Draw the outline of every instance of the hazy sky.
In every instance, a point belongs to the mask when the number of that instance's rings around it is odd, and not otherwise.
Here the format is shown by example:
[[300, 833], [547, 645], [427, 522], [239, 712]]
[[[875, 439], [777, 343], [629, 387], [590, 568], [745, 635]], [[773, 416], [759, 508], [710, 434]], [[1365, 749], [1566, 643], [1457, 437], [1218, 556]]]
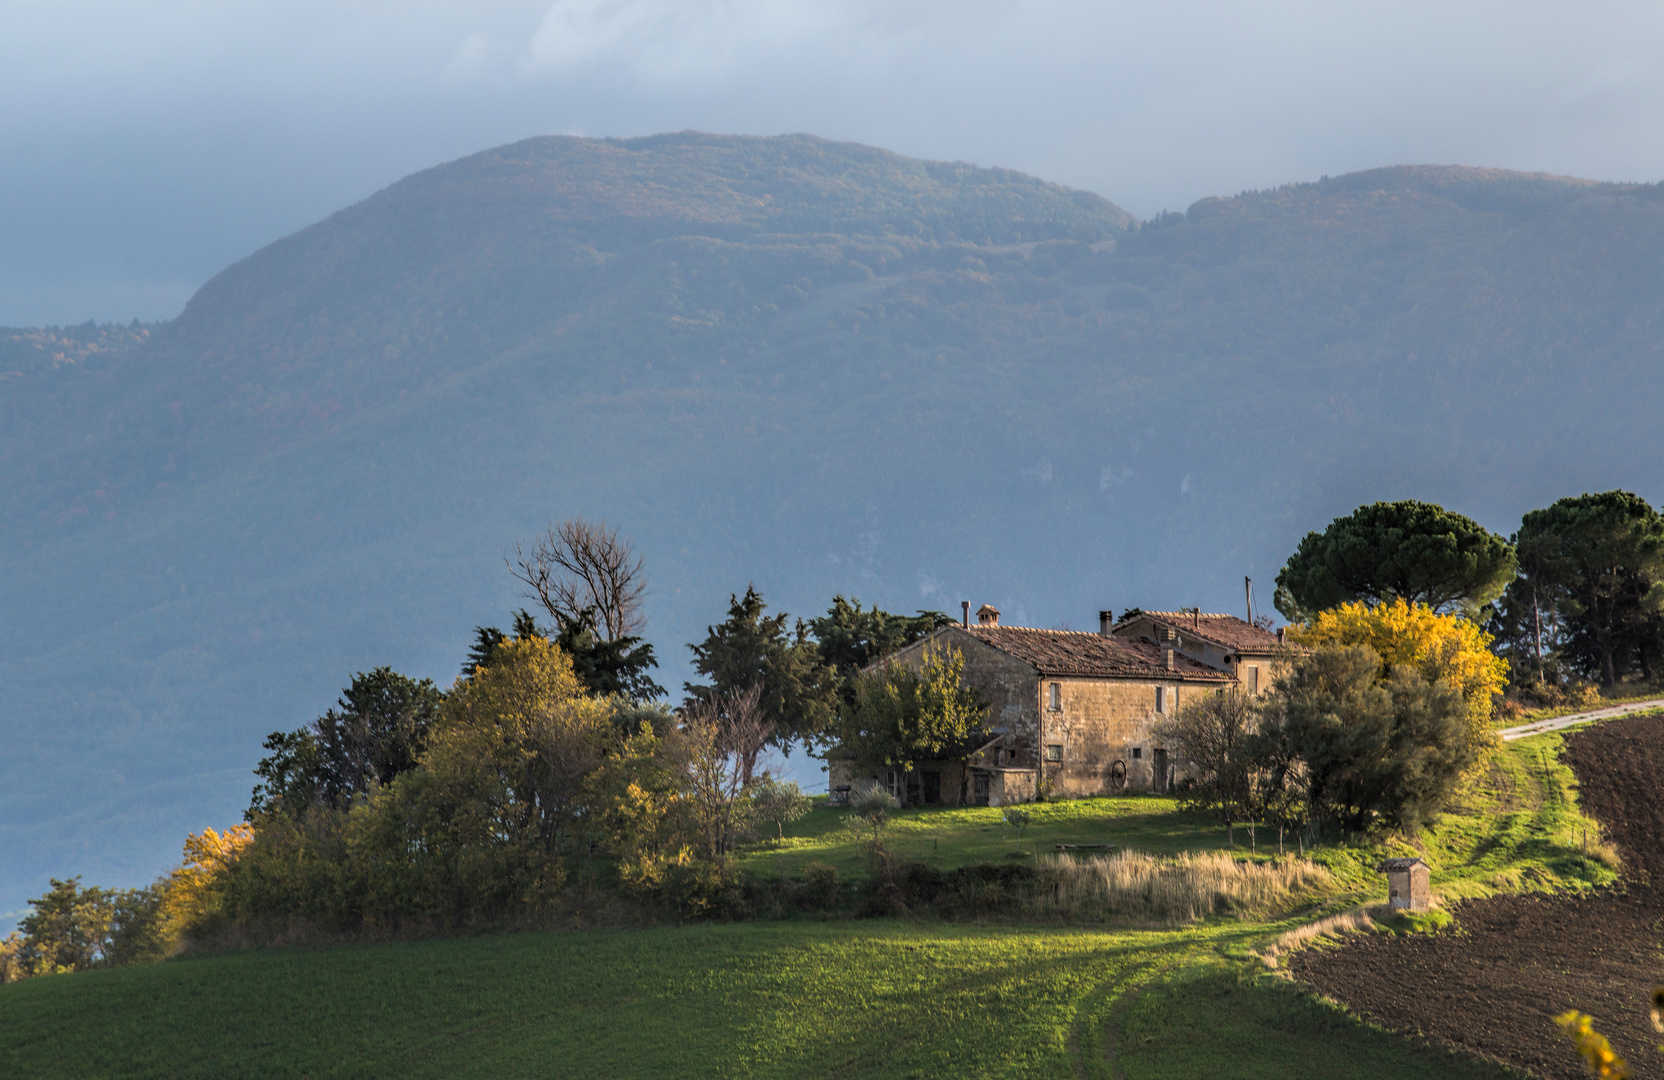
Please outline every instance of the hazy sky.
[[806, 132], [880, 145], [906, 154], [1007, 166], [1101, 193], [1142, 217], [1213, 195], [1401, 162], [1467, 163], [1631, 181], [1664, 178], [1664, 8], [1638, 4], [1126, 4], [717, 0], [477, 0], [461, 3], [0, 0], [0, 325], [174, 316], [201, 282], [228, 263], [419, 168], [542, 132], [627, 136], [688, 128], [734, 133]]

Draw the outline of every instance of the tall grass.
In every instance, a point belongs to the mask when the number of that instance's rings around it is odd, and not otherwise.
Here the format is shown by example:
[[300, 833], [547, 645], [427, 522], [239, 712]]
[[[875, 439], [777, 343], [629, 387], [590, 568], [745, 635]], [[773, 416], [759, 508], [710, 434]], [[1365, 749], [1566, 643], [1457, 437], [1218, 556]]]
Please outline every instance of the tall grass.
[[1215, 915], [1230, 914], [1243, 918], [1276, 914], [1330, 888], [1334, 881], [1326, 869], [1308, 860], [1288, 857], [1266, 862], [1240, 861], [1223, 852], [1193, 853], [1164, 858], [1130, 852], [1080, 859], [1057, 855], [1040, 861], [1036, 903], [1038, 912], [1078, 919], [1095, 919], [1147, 926], [1184, 924]]

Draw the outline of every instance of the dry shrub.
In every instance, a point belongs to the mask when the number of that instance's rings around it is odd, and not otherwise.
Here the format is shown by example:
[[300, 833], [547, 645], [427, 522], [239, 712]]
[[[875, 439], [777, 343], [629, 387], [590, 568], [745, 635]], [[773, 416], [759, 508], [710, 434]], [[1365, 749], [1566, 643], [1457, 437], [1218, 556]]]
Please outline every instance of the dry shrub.
[[1262, 954], [1262, 958], [1268, 967], [1277, 968], [1280, 956], [1299, 950], [1320, 938], [1339, 938], [1347, 934], [1376, 930], [1376, 922], [1364, 908], [1331, 916], [1296, 928], [1283, 934]]
[[1596, 838], [1590, 838], [1585, 841], [1584, 855], [1588, 858], [1615, 872], [1622, 870], [1622, 859], [1617, 847], [1603, 840]]
[[1225, 853], [1184, 854], [1167, 859], [1129, 852], [1079, 859], [1059, 855], [1041, 860], [1036, 905], [1039, 911], [1077, 918], [1110, 920], [1146, 925], [1178, 925], [1215, 915], [1264, 916], [1286, 910], [1304, 899], [1331, 887], [1330, 872], [1309, 860], [1287, 857], [1265, 862], [1238, 860]]

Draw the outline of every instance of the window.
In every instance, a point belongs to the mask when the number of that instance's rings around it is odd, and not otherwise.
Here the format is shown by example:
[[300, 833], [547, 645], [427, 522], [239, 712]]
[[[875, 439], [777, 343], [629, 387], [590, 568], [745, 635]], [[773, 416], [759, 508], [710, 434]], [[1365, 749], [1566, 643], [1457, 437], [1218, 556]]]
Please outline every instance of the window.
[[1157, 687], [1155, 692], [1156, 696], [1156, 703], [1155, 708], [1158, 713], [1163, 713], [1167, 711], [1166, 687]]
[[1248, 692], [1251, 694], [1259, 694], [1259, 667], [1254, 665], [1249, 665], [1246, 669], [1246, 681], [1248, 685]]
[[1045, 748], [1045, 759], [1049, 762], [1061, 762], [1063, 755], [1063, 746], [1059, 744], [1048, 744]]
[[1132, 758], [1135, 760], [1141, 760], [1141, 747], [1134, 747], [1132, 750]]
[[1061, 683], [1053, 682], [1049, 684], [1049, 707], [1050, 711], [1061, 711]]

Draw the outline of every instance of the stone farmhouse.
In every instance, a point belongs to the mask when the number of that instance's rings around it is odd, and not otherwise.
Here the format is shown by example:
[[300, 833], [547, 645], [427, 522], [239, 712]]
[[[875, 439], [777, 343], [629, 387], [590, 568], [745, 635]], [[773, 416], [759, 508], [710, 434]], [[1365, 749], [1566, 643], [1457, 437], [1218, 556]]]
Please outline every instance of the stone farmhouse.
[[835, 750], [828, 754], [829, 790], [835, 803], [869, 786], [885, 786], [908, 804], [1004, 805], [1048, 797], [1082, 797], [1133, 791], [1166, 791], [1173, 781], [1174, 763], [1153, 728], [1191, 695], [1217, 693], [1234, 686], [1256, 695], [1272, 687], [1284, 652], [1282, 638], [1235, 616], [1194, 612], [1132, 612], [1117, 624], [1105, 610], [1098, 633], [1001, 626], [997, 609], [984, 604], [972, 626], [967, 603], [964, 618], [887, 657], [884, 662], [919, 666], [929, 649], [954, 648], [963, 654], [965, 676], [989, 705], [986, 740], [963, 759], [925, 762], [906, 776], [859, 769]]

